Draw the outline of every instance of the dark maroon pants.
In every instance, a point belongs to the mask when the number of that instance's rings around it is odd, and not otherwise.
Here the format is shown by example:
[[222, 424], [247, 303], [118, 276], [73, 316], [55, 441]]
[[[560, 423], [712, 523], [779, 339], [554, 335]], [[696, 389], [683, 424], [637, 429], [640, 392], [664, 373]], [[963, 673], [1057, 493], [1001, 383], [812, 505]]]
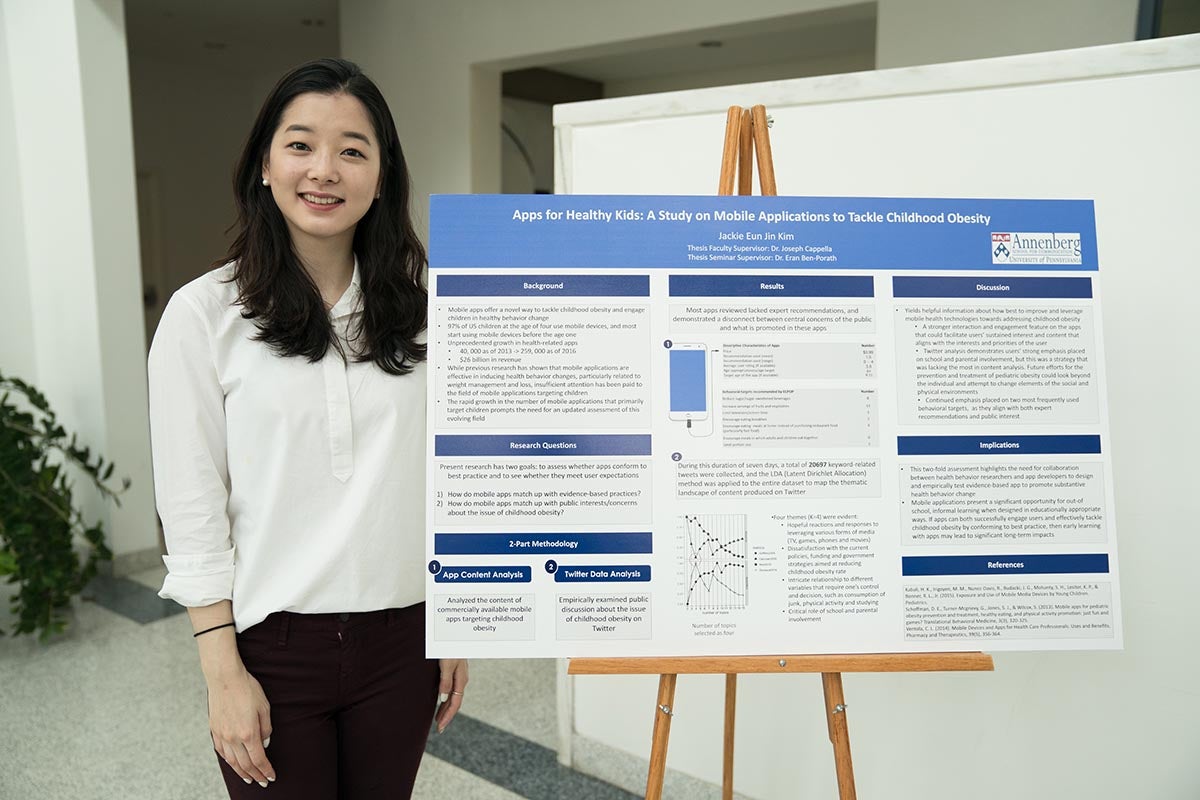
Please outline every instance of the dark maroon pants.
[[260, 682], [271, 707], [272, 730], [267, 755], [278, 778], [265, 789], [254, 783], [248, 785], [217, 755], [232, 800], [342, 800], [410, 798], [437, 700], [439, 673], [437, 661], [425, 659], [424, 603], [405, 608], [346, 614], [308, 614], [276, 613], [238, 635], [238, 648], [246, 668]]

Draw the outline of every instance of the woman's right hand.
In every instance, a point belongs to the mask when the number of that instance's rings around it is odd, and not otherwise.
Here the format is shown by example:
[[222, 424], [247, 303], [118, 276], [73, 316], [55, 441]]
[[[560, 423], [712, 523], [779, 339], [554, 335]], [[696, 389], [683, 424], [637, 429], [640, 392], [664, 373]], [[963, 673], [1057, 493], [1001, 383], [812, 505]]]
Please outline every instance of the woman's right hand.
[[246, 670], [239, 654], [230, 600], [223, 600], [209, 606], [188, 608], [193, 630], [199, 633], [197, 640], [201, 669], [207, 682], [210, 732], [215, 750], [246, 783], [257, 782], [265, 787], [277, 777], [265, 751], [271, 734], [270, 707], [260, 683]]
[[260, 683], [239, 663], [236, 668], [208, 678], [208, 697], [210, 730], [215, 750], [246, 783], [256, 782], [265, 787], [276, 779], [275, 772], [265, 752], [271, 734], [270, 707]]

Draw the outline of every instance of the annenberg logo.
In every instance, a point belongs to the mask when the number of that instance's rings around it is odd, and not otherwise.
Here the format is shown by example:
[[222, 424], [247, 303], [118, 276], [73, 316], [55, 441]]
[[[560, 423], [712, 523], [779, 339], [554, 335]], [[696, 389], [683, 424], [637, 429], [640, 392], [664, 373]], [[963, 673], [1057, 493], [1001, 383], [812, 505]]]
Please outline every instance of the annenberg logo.
[[1002, 263], [1006, 262], [1011, 253], [1008, 246], [1011, 241], [1012, 233], [1000, 233], [994, 232], [991, 234], [993, 246], [993, 263]]
[[991, 232], [992, 264], [1081, 264], [1083, 259], [1080, 233], [1034, 232]]

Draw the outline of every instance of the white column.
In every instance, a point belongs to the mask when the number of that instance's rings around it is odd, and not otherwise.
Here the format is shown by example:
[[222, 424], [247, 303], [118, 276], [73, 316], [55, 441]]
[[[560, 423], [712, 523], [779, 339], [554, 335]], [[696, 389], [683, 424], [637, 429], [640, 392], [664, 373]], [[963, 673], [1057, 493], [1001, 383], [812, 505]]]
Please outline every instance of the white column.
[[81, 441], [117, 464], [116, 476], [129, 476], [134, 483], [119, 509], [104, 505], [77, 481], [86, 517], [104, 520], [118, 575], [155, 563], [158, 549], [150, 469], [135, 186], [129, 86], [122, 0], [0, 0], [0, 73], [9, 83], [0, 93], [0, 145], [10, 140], [0, 160], [5, 175], [6, 213], [16, 199], [17, 212], [3, 223], [0, 311], [7, 313], [27, 297], [28, 311], [6, 322], [0, 342], [0, 361], [44, 390], [66, 428], [79, 433]]
[[17, 377], [32, 376], [35, 360], [30, 346], [32, 338], [32, 317], [30, 307], [30, 290], [25, 257], [24, 213], [20, 202], [21, 184], [16, 146], [16, 121], [8, 69], [9, 61], [4, 4], [0, 4], [0, 175], [6, 176], [3, 197], [0, 201], [0, 372]]

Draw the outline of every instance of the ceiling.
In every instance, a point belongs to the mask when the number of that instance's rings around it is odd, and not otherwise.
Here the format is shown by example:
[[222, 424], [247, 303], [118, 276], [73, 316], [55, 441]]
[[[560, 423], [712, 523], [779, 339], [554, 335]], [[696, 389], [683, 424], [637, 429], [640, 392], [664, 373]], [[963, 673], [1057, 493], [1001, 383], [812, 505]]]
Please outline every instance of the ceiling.
[[[876, 10], [874, 1], [849, 6], [727, 26], [610, 44], [591, 50], [586, 58], [565, 54], [547, 56], [535, 65], [600, 82], [705, 72], [805, 60], [851, 53], [874, 55]], [[278, 57], [293, 52], [299, 61], [327, 51], [329, 41], [337, 41], [339, 0], [125, 0], [127, 34], [131, 53], [188, 61], [220, 59], [222, 53], [252, 58], [266, 48]], [[700, 47], [703, 41], [720, 42], [720, 47]]]
[[126, 26], [130, 52], [141, 55], [154, 55], [185, 60], [193, 58], [217, 57], [224, 52], [251, 54], [267, 48], [273, 51], [294, 51], [302, 60], [311, 57], [314, 52], [327, 56], [328, 42], [337, 41], [338, 0], [125, 0]]
[[[696, 30], [657, 39], [625, 42], [618, 52], [607, 52], [599, 57], [552, 59], [539, 65], [546, 68], [603, 83], [659, 76], [727, 70], [745, 67], [794, 62], [846, 54], [869, 54], [873, 63], [876, 44], [876, 6], [873, 2], [717, 28]], [[701, 46], [701, 42], [721, 42], [719, 47]]]

